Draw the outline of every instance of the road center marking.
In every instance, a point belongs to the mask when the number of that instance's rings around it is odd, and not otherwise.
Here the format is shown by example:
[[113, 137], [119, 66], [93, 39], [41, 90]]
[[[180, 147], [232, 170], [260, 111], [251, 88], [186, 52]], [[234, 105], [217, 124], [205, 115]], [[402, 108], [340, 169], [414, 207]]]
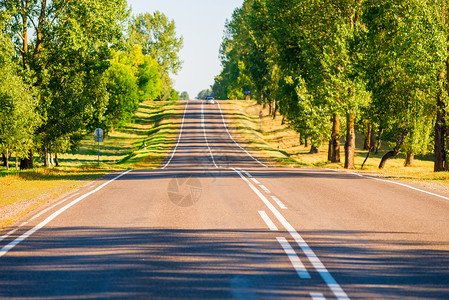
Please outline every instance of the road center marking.
[[277, 239], [280, 244], [284, 250], [291, 262], [298, 275], [301, 279], [310, 279], [311, 277], [309, 273], [294, 250], [291, 246], [289, 242], [283, 237], [277, 237]]
[[250, 179], [256, 184], [260, 184], [260, 183], [256, 178], [252, 177]]
[[259, 187], [263, 190], [268, 194], [272, 193], [271, 192], [268, 188], [263, 185], [260, 184]]
[[324, 300], [326, 299], [322, 293], [310, 293], [310, 297], [311, 296], [313, 300]]
[[287, 207], [282, 203], [284, 202], [281, 202], [279, 198], [275, 196], [271, 196], [271, 197], [275, 202], [281, 209], [287, 209]]
[[42, 228], [62, 213], [77, 203], [89, 196], [100, 190], [107, 185], [123, 176], [132, 171], [133, 170], [129, 170], [125, 172], [104, 183], [95, 189], [79, 197], [73, 201], [61, 208], [57, 211], [51, 215], [42, 222], [26, 232], [7, 245], [0, 249], [0, 257], [1, 257], [8, 253], [12, 249], [23, 241], [25, 240], [37, 231]]
[[232, 168], [248, 185], [258, 196], [271, 211], [290, 234], [302, 250], [316, 270], [330, 289], [338, 299], [350, 299], [341, 287], [336, 281], [318, 257], [310, 247], [294, 228], [283, 216], [257, 188], [245, 177], [238, 171], [236, 169]]
[[201, 108], [201, 122], [202, 124], [205, 141], [211, 156], [213, 164], [214, 164], [215, 168], [219, 168], [218, 167], [216, 163], [210, 147], [208, 141], [206, 133], [204, 118], [204, 104], [202, 101]]
[[265, 211], [258, 211], [259, 214], [266, 224], [270, 230], [274, 231], [278, 231], [278, 228], [276, 226], [269, 217], [266, 213]]

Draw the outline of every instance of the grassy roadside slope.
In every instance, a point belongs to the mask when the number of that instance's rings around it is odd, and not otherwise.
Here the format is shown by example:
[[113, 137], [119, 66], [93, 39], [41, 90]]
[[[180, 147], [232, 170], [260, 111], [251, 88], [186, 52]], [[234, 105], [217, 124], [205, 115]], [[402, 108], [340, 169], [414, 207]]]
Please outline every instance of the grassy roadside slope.
[[132, 122], [109, 134], [100, 145], [100, 165], [97, 164], [97, 145], [94, 141], [93, 133], [82, 141], [80, 149], [76, 152], [64, 154], [59, 157], [60, 167], [46, 169], [41, 166], [42, 162], [37, 159], [38, 168], [33, 170], [19, 171], [12, 170], [8, 171], [2, 166], [0, 170], [0, 229], [11, 224], [16, 220], [42, 204], [57, 198], [67, 192], [85, 185], [90, 181], [98, 178], [105, 174], [115, 170], [132, 169], [151, 169], [159, 167], [166, 154], [171, 148], [176, 138], [183, 109], [183, 103], [169, 102], [145, 102], [140, 104], [139, 109]]
[[[341, 163], [331, 163], [327, 161], [327, 155], [328, 145], [322, 145], [318, 154], [309, 154], [310, 148], [300, 144], [298, 134], [286, 125], [281, 125], [282, 117], [278, 115], [274, 120], [269, 114], [268, 109], [264, 109], [254, 101], [220, 101], [222, 108], [228, 112], [232, 112], [233, 118], [228, 121], [233, 134], [237, 136], [239, 141], [245, 141], [244, 145], [250, 149], [258, 149], [257, 156], [270, 162], [274, 165], [286, 167], [319, 167], [335, 169], [343, 169], [344, 155], [344, 141], [342, 138], [341, 149]], [[389, 160], [384, 170], [379, 170], [378, 166], [382, 157], [389, 149], [387, 143], [383, 143], [378, 155], [371, 154], [363, 169], [360, 169], [368, 151], [363, 150], [363, 135], [357, 135], [355, 161], [357, 172], [361, 172], [382, 177], [417, 183], [436, 189], [449, 192], [449, 172], [433, 172], [433, 161], [431, 156], [417, 156], [413, 166], [404, 168], [405, 155], [401, 154]], [[259, 111], [263, 111], [263, 118], [259, 118]]]

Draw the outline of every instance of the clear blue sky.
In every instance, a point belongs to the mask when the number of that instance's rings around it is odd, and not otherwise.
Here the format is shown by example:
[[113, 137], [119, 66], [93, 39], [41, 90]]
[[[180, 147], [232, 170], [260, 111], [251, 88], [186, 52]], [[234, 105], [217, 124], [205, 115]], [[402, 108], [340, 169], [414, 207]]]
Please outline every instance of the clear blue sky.
[[128, 0], [128, 4], [132, 7], [133, 14], [148, 12], [159, 10], [175, 21], [178, 35], [184, 36], [184, 47], [180, 54], [181, 60], [184, 61], [183, 67], [177, 76], [174, 76], [175, 84], [175, 89], [180, 92], [185, 91], [189, 92], [190, 98], [194, 98], [201, 90], [209, 88], [213, 83], [214, 76], [218, 75], [221, 69], [221, 66], [218, 58], [219, 54], [219, 48], [222, 40], [224, 27], [226, 19], [231, 19], [234, 9], [242, 5], [243, 0]]

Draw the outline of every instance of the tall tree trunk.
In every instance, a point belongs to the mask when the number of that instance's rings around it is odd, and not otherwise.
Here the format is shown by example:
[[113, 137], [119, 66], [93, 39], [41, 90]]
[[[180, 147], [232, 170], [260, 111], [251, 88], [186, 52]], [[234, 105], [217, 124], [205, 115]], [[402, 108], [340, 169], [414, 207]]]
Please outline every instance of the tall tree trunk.
[[338, 115], [334, 114], [332, 120], [333, 120], [332, 137], [332, 141], [331, 162], [335, 163], [339, 163], [340, 161], [340, 120]]
[[328, 154], [328, 161], [330, 161], [331, 163], [332, 159], [332, 140], [329, 141]]
[[363, 150], [371, 150], [374, 144], [373, 142], [374, 138], [373, 133], [373, 128], [371, 124], [368, 124], [367, 129], [365, 133], [365, 137], [364, 146]]
[[273, 103], [273, 116], [272, 114], [273, 119], [275, 119], [277, 114], [278, 109], [278, 105], [276, 100], [274, 100]]
[[6, 148], [6, 167], [8, 171], [9, 169], [9, 150], [10, 149]]
[[48, 148], [46, 147], [44, 147], [44, 168], [45, 168], [49, 167], [48, 152]]
[[406, 153], [406, 157], [404, 166], [406, 167], [411, 166], [413, 166], [414, 162], [414, 154], [408, 151]]
[[15, 159], [15, 169], [18, 170], [19, 170], [19, 160], [17, 151], [16, 150]]
[[3, 166], [6, 167], [7, 163], [7, 162], [6, 158], [5, 153], [2, 153]]
[[398, 155], [401, 147], [408, 132], [408, 128], [406, 127], [405, 127], [402, 134], [395, 147], [393, 150], [388, 152], [382, 157], [380, 165], [379, 164], [379, 169], [383, 169], [385, 167], [386, 161], [390, 158], [395, 156]]
[[20, 168], [21, 170], [28, 169], [32, 169], [34, 167], [33, 162], [33, 151], [31, 148], [29, 151], [29, 158], [22, 158], [20, 164]]
[[354, 169], [355, 167], [354, 161], [355, 145], [355, 116], [353, 112], [346, 114], [347, 126], [346, 138], [345, 149], [345, 166], [343, 166], [347, 169]]
[[306, 135], [305, 137], [305, 141], [304, 145], [307, 149], [308, 145], [308, 139]]
[[376, 145], [375, 154], [377, 155], [381, 145], [382, 141], [382, 139], [383, 129], [380, 129], [378, 137], [378, 140]]
[[435, 131], [435, 136], [434, 153], [435, 157], [434, 162], [434, 172], [444, 171], [447, 164], [446, 151], [445, 145], [446, 127], [445, 122], [446, 112], [444, 103], [441, 99], [441, 95], [439, 92], [437, 95], [437, 115], [434, 129]]
[[284, 125], [285, 123], [285, 116], [282, 117], [281, 125]]
[[312, 154], [319, 153], [319, 148], [313, 145], [312, 145], [309, 153]]
[[374, 126], [371, 125], [370, 143], [370, 151], [373, 152], [374, 152], [375, 142], [375, 133]]
[[56, 167], [59, 167], [59, 160], [57, 154], [58, 153], [54, 153], [55, 163]]
[[47, 0], [42, 0], [41, 5], [41, 9], [39, 17], [37, 29], [36, 34], [36, 39], [34, 51], [34, 56], [36, 59], [39, 55], [42, 48], [43, 38], [43, 33], [45, 22]]
[[[23, 68], [25, 71], [28, 67], [28, 19], [29, 1], [25, 1], [23, 2], [22, 3], [22, 28], [21, 32], [22, 36], [22, 60]], [[20, 169], [32, 169], [33, 167], [33, 160], [32, 149], [30, 149], [29, 152], [29, 158], [22, 158], [20, 164]]]
[[25, 4], [24, 11], [22, 15], [22, 32], [21, 32], [23, 40], [22, 49], [22, 60], [23, 68], [26, 69], [28, 63], [27, 59], [28, 51], [28, 14], [27, 16], [28, 8], [28, 1], [26, 1]]
[[368, 152], [367, 150], [367, 154], [364, 161], [363, 162], [361, 166], [361, 168], [362, 170], [371, 153], [371, 148]]

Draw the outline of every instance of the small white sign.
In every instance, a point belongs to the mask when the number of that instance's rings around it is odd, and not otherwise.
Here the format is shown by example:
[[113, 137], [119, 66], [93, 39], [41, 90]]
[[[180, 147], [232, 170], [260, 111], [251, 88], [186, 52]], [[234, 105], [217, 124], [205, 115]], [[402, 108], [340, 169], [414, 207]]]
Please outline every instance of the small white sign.
[[104, 132], [103, 131], [101, 128], [99, 128], [95, 129], [95, 133], [94, 131], [96, 137], [98, 138], [103, 137]]

